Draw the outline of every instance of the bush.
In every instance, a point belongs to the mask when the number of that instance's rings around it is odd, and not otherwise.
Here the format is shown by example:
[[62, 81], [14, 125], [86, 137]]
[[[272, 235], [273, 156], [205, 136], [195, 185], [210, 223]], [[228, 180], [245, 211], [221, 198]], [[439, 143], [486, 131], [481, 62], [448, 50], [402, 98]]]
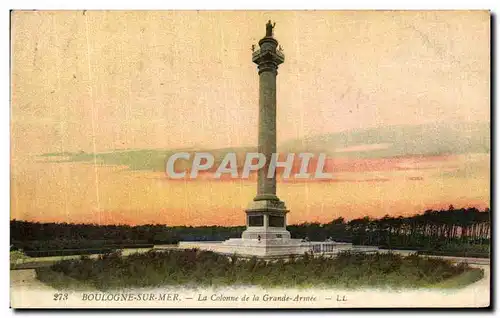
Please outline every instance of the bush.
[[[272, 261], [255, 258], [246, 259], [193, 249], [186, 250], [152, 251], [142, 254], [134, 254], [123, 258], [120, 253], [105, 254], [96, 259], [85, 258], [60, 261], [51, 267], [51, 271], [65, 274], [68, 278], [68, 289], [75, 282], [101, 290], [141, 287], [153, 287], [169, 285], [223, 286], [228, 285], [255, 285], [275, 287], [306, 287], [310, 286], [321, 287], [341, 287], [348, 288], [371, 287], [410, 288], [429, 287], [443, 285], [445, 281], [458, 277], [465, 273], [476, 272], [460, 279], [467, 281], [476, 281], [483, 276], [482, 270], [472, 269], [466, 264], [455, 265], [443, 259], [425, 258], [416, 255], [404, 256], [387, 253], [368, 254], [343, 252], [333, 258], [317, 257], [310, 255], [283, 260]], [[50, 274], [42, 270], [37, 273], [40, 280], [51, 284]], [[61, 279], [56, 282], [60, 289]]]

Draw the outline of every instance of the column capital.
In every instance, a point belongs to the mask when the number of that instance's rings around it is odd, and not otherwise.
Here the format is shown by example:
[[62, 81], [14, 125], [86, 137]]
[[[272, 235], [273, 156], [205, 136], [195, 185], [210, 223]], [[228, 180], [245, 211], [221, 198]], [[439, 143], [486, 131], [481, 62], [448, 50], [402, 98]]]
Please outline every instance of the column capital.
[[276, 73], [279, 65], [284, 62], [285, 58], [284, 54], [281, 49], [278, 45], [278, 41], [272, 37], [266, 36], [259, 41], [260, 49], [256, 50], [252, 53], [252, 61], [258, 65], [259, 74], [265, 71], [271, 71]]

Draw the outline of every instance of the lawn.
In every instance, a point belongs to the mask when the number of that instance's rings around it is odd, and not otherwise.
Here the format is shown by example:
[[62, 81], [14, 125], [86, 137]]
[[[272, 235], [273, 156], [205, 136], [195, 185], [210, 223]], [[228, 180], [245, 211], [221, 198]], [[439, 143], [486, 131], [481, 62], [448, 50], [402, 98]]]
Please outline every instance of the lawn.
[[344, 288], [348, 289], [367, 288], [388, 288], [392, 289], [415, 288], [459, 288], [481, 279], [484, 274], [482, 269], [472, 268], [466, 264], [454, 264], [446, 260], [424, 257], [415, 255], [405, 256], [387, 253], [367, 254], [343, 252], [332, 258], [305, 255], [287, 260], [267, 260], [230, 257], [206, 251], [192, 250], [151, 251], [141, 254], [137, 253], [125, 257], [118, 253], [105, 254], [93, 259], [83, 256], [79, 259], [61, 261], [48, 268], [37, 268], [37, 279], [55, 288], [72, 290], [81, 289], [114, 290], [126, 288], [172, 286], [228, 286], [233, 285], [248, 286], [308, 288]]

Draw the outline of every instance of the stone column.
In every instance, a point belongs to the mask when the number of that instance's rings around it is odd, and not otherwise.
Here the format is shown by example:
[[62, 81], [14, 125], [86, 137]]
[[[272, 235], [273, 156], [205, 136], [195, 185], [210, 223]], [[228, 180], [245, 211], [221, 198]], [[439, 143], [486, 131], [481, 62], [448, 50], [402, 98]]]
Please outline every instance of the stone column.
[[[269, 21], [266, 27], [266, 36], [259, 41], [260, 48], [252, 53], [252, 61], [258, 66], [259, 82], [259, 116], [258, 139], [258, 151], [266, 156], [266, 164], [258, 173], [258, 183], [257, 194], [246, 211], [248, 217], [247, 230], [243, 232], [242, 237], [245, 239], [254, 239], [259, 238], [263, 240], [284, 239], [290, 239], [290, 234], [286, 229], [285, 216], [288, 211], [284, 202], [280, 201], [276, 194], [276, 179], [275, 175], [271, 178], [267, 177], [268, 169], [272, 154], [277, 152], [276, 141], [276, 106], [277, 102], [276, 93], [276, 82], [278, 71], [278, 66], [284, 62], [284, 55], [281, 49], [278, 45], [278, 41], [273, 36], [273, 32], [274, 25]], [[264, 226], [259, 226], [261, 216], [265, 222]]]
[[266, 158], [266, 164], [263, 169], [259, 170], [258, 177], [258, 183], [257, 196], [254, 200], [262, 200], [266, 199], [275, 200], [279, 200], [276, 196], [276, 178], [267, 178], [267, 174], [272, 153], [276, 153], [276, 82], [277, 68], [272, 65], [259, 71], [259, 118], [258, 141], [258, 152], [264, 154]]

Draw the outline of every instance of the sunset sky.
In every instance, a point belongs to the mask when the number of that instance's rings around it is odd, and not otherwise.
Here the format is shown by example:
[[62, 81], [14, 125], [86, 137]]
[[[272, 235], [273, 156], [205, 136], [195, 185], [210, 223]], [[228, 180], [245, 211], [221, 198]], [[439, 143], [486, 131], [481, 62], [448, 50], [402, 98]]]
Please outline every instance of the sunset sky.
[[[489, 133], [490, 115], [490, 15], [485, 11], [397, 12], [355, 11], [263, 12], [257, 11], [187, 12], [157, 11], [14, 11], [12, 16], [11, 191], [11, 218], [50, 221], [139, 224], [144, 223], [189, 224], [243, 224], [245, 207], [255, 195], [255, 181], [216, 182], [208, 180], [172, 183], [159, 171], [135, 170], [125, 166], [72, 161], [48, 162], [43, 154], [65, 152], [101, 153], [130, 149], [225, 148], [257, 145], [258, 77], [256, 67], [251, 61], [251, 46], [265, 35], [265, 22], [270, 19], [276, 22], [275, 36], [284, 49], [286, 59], [278, 71], [278, 146], [294, 140], [303, 145], [312, 138], [341, 132], [400, 127], [450, 127], [451, 136], [442, 137], [460, 140], [462, 134], [483, 142], [489, 135], [475, 129], [463, 132], [459, 127], [485, 127]], [[489, 148], [481, 152], [468, 143], [465, 151], [416, 154], [411, 152], [371, 159], [371, 152], [395, 146], [390, 140], [385, 143], [360, 141], [328, 148], [336, 174], [336, 182], [324, 183], [313, 182], [278, 185], [278, 194], [290, 209], [289, 222], [328, 221], [337, 216], [351, 217], [409, 214], [450, 205], [487, 207], [490, 199]], [[353, 151], [368, 153], [362, 157], [342, 159], [342, 155]]]

